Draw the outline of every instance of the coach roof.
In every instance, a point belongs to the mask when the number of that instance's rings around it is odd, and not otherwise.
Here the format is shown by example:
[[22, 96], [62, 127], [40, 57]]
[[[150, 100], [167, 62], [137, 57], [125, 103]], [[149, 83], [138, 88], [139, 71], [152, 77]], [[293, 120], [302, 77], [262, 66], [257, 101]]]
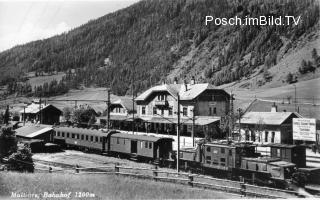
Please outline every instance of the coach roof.
[[100, 130], [90, 129], [83, 128], [71, 127], [55, 127], [54, 130], [57, 131], [62, 132], [80, 134], [85, 134], [97, 136], [108, 136], [111, 132], [112, 134], [112, 131], [104, 132]]
[[168, 137], [159, 137], [153, 136], [141, 135], [137, 135], [121, 133], [115, 133], [117, 134], [113, 134], [112, 137], [124, 138], [128, 139], [132, 139], [145, 141], [156, 142], [160, 140], [168, 140], [173, 141], [173, 139]]

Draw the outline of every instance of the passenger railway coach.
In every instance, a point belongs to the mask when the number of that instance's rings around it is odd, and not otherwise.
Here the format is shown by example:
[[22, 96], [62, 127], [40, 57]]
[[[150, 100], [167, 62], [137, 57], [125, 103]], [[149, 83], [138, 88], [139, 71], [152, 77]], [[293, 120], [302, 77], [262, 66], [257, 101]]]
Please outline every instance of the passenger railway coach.
[[57, 143], [67, 147], [76, 147], [83, 150], [94, 150], [99, 151], [103, 153], [108, 153], [117, 155], [122, 156], [126, 156], [135, 157], [139, 159], [150, 160], [166, 160], [170, 159], [172, 150], [172, 143], [173, 139], [164, 137], [162, 138], [153, 136], [141, 135], [124, 134], [114, 130], [110, 130], [105, 132], [98, 130], [80, 128], [70, 127], [54, 127], [55, 132], [54, 141]]

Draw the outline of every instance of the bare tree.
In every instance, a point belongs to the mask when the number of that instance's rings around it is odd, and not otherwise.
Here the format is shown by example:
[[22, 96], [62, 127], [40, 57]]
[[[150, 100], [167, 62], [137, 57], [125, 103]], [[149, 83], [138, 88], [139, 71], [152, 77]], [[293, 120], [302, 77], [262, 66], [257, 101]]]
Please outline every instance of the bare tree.
[[262, 140], [262, 134], [265, 129], [265, 124], [262, 118], [259, 118], [258, 122], [255, 124], [254, 131], [257, 132], [258, 132], [258, 137], [255, 138], [258, 139], [259, 142], [263, 141]]

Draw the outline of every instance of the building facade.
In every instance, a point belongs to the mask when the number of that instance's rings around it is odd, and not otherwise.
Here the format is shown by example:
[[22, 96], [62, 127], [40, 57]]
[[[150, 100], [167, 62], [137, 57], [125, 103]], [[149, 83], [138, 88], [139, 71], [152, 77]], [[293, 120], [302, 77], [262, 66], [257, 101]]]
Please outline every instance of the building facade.
[[247, 112], [241, 117], [240, 124], [237, 120], [237, 125], [240, 129], [240, 141], [247, 141], [256, 142], [262, 144], [274, 143], [289, 144], [293, 144], [292, 119], [294, 118], [298, 118], [302, 117], [299, 114], [291, 112], [277, 112], [277, 107], [272, 107], [271, 112]]
[[153, 87], [144, 92], [136, 98], [137, 112], [143, 123], [139, 127], [146, 132], [175, 135], [176, 131], [178, 114], [178, 97], [179, 99], [180, 111], [181, 135], [186, 136], [191, 136], [194, 132], [194, 136], [200, 137], [217, 132], [221, 117], [228, 115], [229, 107], [230, 95], [222, 89], [217, 89], [209, 84], [195, 84], [193, 79], [190, 84], [164, 84]]

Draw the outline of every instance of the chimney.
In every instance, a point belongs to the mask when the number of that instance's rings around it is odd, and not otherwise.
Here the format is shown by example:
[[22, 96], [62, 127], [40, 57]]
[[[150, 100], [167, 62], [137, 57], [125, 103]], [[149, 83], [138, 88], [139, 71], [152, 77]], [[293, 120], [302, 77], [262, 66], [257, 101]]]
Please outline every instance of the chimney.
[[190, 84], [193, 85], [195, 84], [195, 78], [196, 77], [192, 76]]
[[177, 77], [174, 77], [174, 84], [177, 84], [178, 82]]
[[277, 107], [275, 103], [276, 102], [274, 102], [271, 108], [271, 112], [277, 112]]
[[184, 91], [187, 91], [188, 89], [188, 88], [186, 80], [184, 80]]

